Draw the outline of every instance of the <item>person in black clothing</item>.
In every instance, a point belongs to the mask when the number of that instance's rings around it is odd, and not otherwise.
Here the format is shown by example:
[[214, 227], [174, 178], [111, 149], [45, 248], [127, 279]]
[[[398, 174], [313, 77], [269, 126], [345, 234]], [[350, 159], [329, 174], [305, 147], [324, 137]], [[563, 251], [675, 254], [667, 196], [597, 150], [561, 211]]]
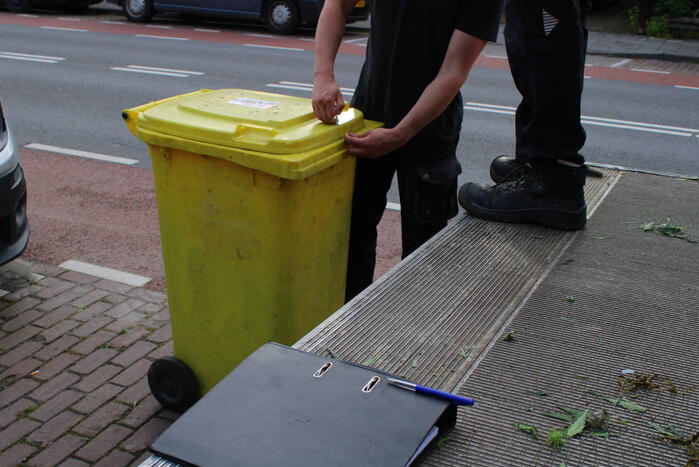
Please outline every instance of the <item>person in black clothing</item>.
[[[397, 173], [401, 203], [402, 255], [406, 256], [444, 227], [449, 219], [457, 214], [457, 177], [461, 170], [455, 154], [461, 128], [463, 107], [459, 90], [486, 41], [496, 39], [502, 6], [499, 0], [443, 0], [428, 2], [388, 0], [372, 0], [371, 30], [366, 57], [351, 105], [364, 113], [365, 118], [384, 122], [385, 127], [358, 135], [348, 134], [345, 138], [349, 153], [358, 156], [353, 199], [346, 298], [350, 299], [373, 282], [376, 254], [377, 226], [385, 209], [392, 178]], [[313, 100], [314, 113], [320, 119], [331, 124], [344, 107], [344, 100], [334, 76], [334, 63], [344, 31], [345, 18], [357, 0], [326, 0], [317, 26]]]
[[587, 37], [585, 16], [590, 0], [507, 0], [505, 38], [511, 72], [522, 99], [517, 109], [515, 127], [516, 143], [515, 158], [500, 155], [492, 163], [490, 169], [491, 177], [497, 184], [491, 187], [468, 183], [459, 189], [459, 202], [472, 216], [497, 221], [538, 224], [557, 229], [568, 230], [579, 230], [586, 224], [586, 208], [583, 189], [585, 178], [584, 158], [579, 152], [585, 141], [586, 135], [580, 121]]

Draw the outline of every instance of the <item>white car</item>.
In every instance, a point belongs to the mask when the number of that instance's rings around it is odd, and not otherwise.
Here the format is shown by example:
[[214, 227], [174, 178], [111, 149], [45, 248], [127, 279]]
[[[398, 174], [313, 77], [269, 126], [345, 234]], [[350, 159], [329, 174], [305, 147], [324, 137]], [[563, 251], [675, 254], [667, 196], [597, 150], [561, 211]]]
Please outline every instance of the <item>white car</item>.
[[27, 245], [29, 236], [29, 229], [26, 206], [26, 184], [23, 171], [20, 165], [18, 149], [4, 117], [1, 102], [0, 104], [0, 265], [8, 262], [22, 254]]

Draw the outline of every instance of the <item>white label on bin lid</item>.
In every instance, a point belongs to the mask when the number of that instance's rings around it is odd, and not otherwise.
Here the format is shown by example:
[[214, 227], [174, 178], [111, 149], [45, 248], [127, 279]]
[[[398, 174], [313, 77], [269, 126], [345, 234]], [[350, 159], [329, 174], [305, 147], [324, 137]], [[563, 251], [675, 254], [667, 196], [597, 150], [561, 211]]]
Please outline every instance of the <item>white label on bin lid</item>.
[[226, 103], [237, 105], [254, 108], [263, 109], [267, 109], [275, 106], [280, 105], [279, 103], [259, 100], [241, 97], [242, 98], [236, 98], [229, 101]]

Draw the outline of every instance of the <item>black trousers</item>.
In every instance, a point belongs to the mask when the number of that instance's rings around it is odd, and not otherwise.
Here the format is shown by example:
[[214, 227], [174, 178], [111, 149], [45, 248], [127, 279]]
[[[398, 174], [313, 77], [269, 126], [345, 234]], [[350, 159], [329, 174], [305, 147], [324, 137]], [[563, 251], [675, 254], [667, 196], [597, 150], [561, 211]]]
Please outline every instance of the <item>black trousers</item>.
[[397, 174], [401, 204], [402, 258], [407, 256], [446, 226], [447, 220], [458, 213], [457, 196], [457, 178], [461, 170], [455, 155], [456, 144], [455, 140], [448, 156], [435, 159], [426, 156], [431, 148], [423, 146], [403, 148], [377, 159], [357, 159], [351, 222], [346, 291], [346, 301], [348, 301], [372, 283], [376, 264], [377, 227], [386, 208], [387, 196], [394, 174]]
[[507, 0], [505, 38], [508, 57], [512, 75], [516, 86], [523, 98], [516, 111], [516, 158], [524, 163], [545, 164], [561, 159], [582, 165], [584, 159], [578, 152], [584, 144], [586, 136], [580, 121], [587, 37], [585, 18], [589, 0]]

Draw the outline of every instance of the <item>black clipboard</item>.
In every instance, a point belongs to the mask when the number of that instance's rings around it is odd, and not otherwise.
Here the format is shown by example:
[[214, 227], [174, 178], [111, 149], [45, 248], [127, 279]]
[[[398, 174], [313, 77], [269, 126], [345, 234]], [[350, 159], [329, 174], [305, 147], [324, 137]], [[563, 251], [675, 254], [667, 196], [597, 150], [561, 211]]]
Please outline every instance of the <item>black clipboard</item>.
[[387, 378], [395, 376], [368, 367], [308, 353], [270, 342], [262, 346], [242, 362], [204, 397], [178, 419], [151, 445], [150, 450], [165, 458], [181, 464], [208, 467], [227, 466], [262, 467], [359, 466], [404, 467], [420, 447], [419, 459], [454, 426], [456, 419], [456, 406], [447, 402], [388, 385]]

